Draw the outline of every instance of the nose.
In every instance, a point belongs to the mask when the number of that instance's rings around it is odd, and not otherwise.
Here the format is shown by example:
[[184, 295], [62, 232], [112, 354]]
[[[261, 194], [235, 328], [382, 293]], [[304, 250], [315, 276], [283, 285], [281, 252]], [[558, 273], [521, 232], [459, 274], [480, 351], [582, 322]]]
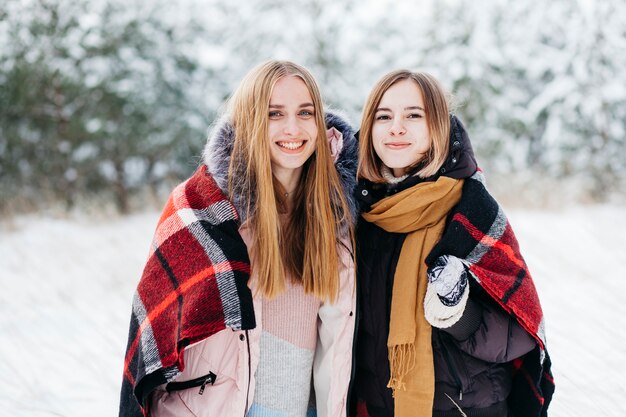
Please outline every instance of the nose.
[[392, 123], [389, 130], [390, 134], [393, 136], [403, 135], [406, 131], [406, 130], [401, 119], [399, 118], [395, 118]]
[[293, 136], [297, 136], [300, 132], [300, 129], [299, 122], [296, 117], [288, 117], [285, 121], [284, 132], [285, 134]]

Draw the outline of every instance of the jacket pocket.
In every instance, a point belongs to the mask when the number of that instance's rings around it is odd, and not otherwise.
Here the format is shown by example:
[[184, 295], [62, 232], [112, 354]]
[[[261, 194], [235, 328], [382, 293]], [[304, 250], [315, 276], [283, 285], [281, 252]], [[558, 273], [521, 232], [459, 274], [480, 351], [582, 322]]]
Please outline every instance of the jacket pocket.
[[156, 417], [192, 416], [197, 417], [210, 417], [224, 415], [231, 415], [233, 399], [239, 391], [237, 376], [237, 370], [239, 358], [238, 334], [229, 329], [225, 329], [208, 338], [189, 347], [185, 351], [185, 368], [182, 374], [173, 382], [165, 386], [160, 392], [156, 393], [152, 406], [152, 415]]

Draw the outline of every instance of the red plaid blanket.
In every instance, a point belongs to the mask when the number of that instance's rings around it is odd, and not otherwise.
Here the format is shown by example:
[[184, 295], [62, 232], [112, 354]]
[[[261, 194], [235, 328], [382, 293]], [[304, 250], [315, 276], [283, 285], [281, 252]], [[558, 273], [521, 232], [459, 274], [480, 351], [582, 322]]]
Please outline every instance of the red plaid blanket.
[[183, 352], [186, 346], [206, 338], [227, 327], [237, 330], [255, 328], [255, 321], [251, 293], [247, 286], [250, 269], [247, 249], [238, 232], [239, 216], [234, 208], [202, 165], [192, 177], [175, 188], [168, 200], [157, 226], [150, 255], [134, 296], [127, 349], [125, 359], [119, 416], [139, 416], [147, 414], [143, 403], [154, 388], [175, 378], [184, 369]]
[[513, 231], [505, 215], [498, 204], [485, 188], [482, 172], [478, 171], [471, 177], [465, 180], [461, 201], [451, 212], [443, 236], [426, 259], [426, 263], [431, 266], [439, 256], [449, 254], [461, 259], [466, 264], [481, 287], [524, 327], [538, 342], [537, 348], [514, 363], [516, 371], [509, 403], [511, 408], [516, 416], [547, 416], [547, 409], [554, 390], [554, 382], [550, 371], [551, 363], [546, 350], [542, 311], [536, 290], [526, 264], [520, 252], [518, 243]]

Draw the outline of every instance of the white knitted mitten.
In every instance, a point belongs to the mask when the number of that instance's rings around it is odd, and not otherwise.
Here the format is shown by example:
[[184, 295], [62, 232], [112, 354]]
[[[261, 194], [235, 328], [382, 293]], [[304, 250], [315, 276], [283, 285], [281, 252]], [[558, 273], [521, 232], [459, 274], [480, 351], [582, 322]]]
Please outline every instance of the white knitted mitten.
[[443, 255], [436, 260], [434, 264], [428, 270], [428, 285], [424, 304], [426, 319], [434, 326], [440, 328], [446, 328], [451, 326], [459, 320], [463, 313], [469, 295], [468, 276], [469, 272], [466, 266], [459, 258], [449, 255]]

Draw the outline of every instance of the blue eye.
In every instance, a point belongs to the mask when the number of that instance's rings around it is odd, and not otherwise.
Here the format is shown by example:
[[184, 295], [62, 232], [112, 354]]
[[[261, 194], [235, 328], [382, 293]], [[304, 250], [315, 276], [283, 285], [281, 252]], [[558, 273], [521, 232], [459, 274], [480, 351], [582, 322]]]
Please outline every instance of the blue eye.
[[314, 111], [310, 110], [302, 110], [300, 113], [301, 116], [310, 117], [314, 115]]
[[276, 118], [281, 116], [281, 113], [278, 111], [270, 111], [269, 114], [269, 118]]

